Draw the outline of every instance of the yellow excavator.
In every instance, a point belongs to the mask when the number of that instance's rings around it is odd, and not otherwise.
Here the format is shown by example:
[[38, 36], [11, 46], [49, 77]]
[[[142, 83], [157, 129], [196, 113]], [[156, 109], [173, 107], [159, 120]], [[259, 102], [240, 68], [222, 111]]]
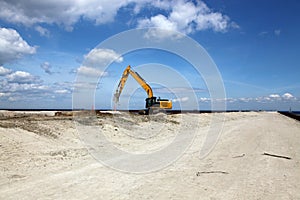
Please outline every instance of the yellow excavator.
[[162, 111], [168, 109], [172, 109], [172, 101], [165, 99], [157, 98], [153, 96], [153, 92], [152, 89], [140, 75], [136, 72], [132, 70], [130, 64], [124, 71], [114, 95], [114, 102], [117, 104], [119, 101], [120, 96], [127, 80], [129, 75], [130, 74], [141, 86], [146, 92], [148, 96], [145, 100], [146, 102], [145, 109], [146, 107], [144, 114], [150, 114]]

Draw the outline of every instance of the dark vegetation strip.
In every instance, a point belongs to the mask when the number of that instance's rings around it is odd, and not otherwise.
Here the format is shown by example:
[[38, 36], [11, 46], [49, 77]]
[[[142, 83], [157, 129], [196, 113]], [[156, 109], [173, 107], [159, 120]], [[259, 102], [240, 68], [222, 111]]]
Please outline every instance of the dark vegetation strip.
[[278, 111], [278, 113], [279, 113], [286, 116], [297, 120], [300, 121], [300, 115], [292, 112], [284, 111]]

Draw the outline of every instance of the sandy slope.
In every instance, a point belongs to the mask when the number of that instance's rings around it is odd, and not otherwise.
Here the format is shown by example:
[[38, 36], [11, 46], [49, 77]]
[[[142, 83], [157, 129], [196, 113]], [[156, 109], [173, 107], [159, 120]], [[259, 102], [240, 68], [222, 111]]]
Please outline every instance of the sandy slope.
[[[211, 114], [186, 114], [147, 119], [143, 117], [121, 114], [116, 117], [108, 114], [100, 116], [94, 121], [113, 144], [126, 151], [136, 153], [154, 151], [170, 143], [178, 130], [183, 128], [187, 134], [197, 126], [197, 134], [193, 144], [182, 157], [170, 166], [155, 172], [143, 174], [124, 173], [105, 167], [91, 156], [81, 142], [74, 122], [71, 117], [27, 116], [16, 115], [12, 113], [0, 114], [0, 199], [273, 199], [300, 199], [300, 123], [277, 113], [255, 112], [247, 113], [225, 113], [226, 121], [219, 141], [211, 153], [203, 159], [199, 159], [199, 151], [210, 123]], [[290, 160], [263, 155], [265, 152], [292, 157]]]

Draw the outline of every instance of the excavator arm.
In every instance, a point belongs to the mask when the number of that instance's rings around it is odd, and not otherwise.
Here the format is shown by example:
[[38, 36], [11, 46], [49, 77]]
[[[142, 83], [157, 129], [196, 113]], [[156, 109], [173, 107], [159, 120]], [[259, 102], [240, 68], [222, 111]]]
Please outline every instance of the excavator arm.
[[128, 78], [129, 74], [137, 81], [146, 92], [148, 96], [148, 98], [152, 98], [153, 97], [153, 93], [152, 89], [140, 75], [136, 72], [132, 70], [130, 64], [124, 71], [121, 78], [114, 96], [114, 102], [117, 103], [119, 102], [119, 98], [121, 94], [126, 82]]

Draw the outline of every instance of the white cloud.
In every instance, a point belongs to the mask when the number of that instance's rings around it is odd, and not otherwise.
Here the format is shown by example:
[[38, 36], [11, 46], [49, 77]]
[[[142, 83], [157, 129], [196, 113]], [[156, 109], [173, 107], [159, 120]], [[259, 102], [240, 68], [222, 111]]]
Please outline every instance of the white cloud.
[[73, 83], [69, 82], [65, 82], [50, 84], [44, 84], [42, 80], [37, 76], [32, 75], [28, 72], [22, 71], [15, 71], [11, 72], [0, 79], [0, 97], [1, 105], [9, 105], [5, 103], [12, 101], [25, 102], [36, 102], [40, 100], [43, 101], [53, 101], [53, 98], [57, 99], [58, 98], [63, 101], [71, 99], [71, 92], [73, 88]]
[[280, 98], [280, 95], [278, 94], [273, 94], [269, 95], [270, 98], [274, 98], [277, 99], [275, 98]]
[[[249, 102], [253, 100], [252, 98], [242, 98], [244, 97], [237, 99], [242, 102]], [[228, 102], [228, 99], [232, 99], [230, 98], [227, 99]], [[236, 101], [232, 101], [230, 102], [234, 102]]]
[[233, 99], [233, 98], [226, 99], [227, 102], [231, 102], [229, 100], [232, 102], [236, 102], [237, 100], [241, 102], [257, 102], [262, 103], [275, 102], [279, 103], [285, 101], [293, 101], [298, 99], [292, 95], [293, 94], [287, 93], [286, 93], [282, 95], [276, 94], [271, 94], [267, 96], [252, 97], [244, 98]]
[[0, 66], [0, 76], [4, 76], [11, 73], [12, 71], [12, 70], [5, 68], [2, 66]]
[[0, 92], [0, 98], [3, 97], [9, 96], [11, 94], [9, 93]]
[[1, 10], [0, 15], [0, 19], [15, 23], [22, 24], [28, 26], [30, 26], [34, 24], [43, 23], [63, 25], [66, 29], [71, 31], [73, 26], [81, 17], [87, 19], [95, 21], [96, 24], [101, 24], [109, 22], [113, 20], [119, 9], [123, 6], [127, 5], [133, 1], [121, 0], [100, 0], [102, 1], [94, 0], [85, 1], [79, 0], [68, 0], [60, 1], [56, 0], [50, 1], [45, 1], [35, 0], [27, 1], [12, 0], [8, 1], [1, 1], [0, 4]]
[[210, 98], [202, 97], [200, 97], [199, 100], [201, 102], [206, 102], [210, 101]]
[[104, 72], [98, 69], [90, 67], [84, 66], [80, 66], [77, 70], [77, 72], [78, 74], [90, 77], [94, 77], [105, 76], [107, 75], [107, 72]]
[[15, 72], [14, 72], [6, 76], [6, 77], [8, 81], [8, 82], [17, 83], [25, 83], [40, 82], [39, 78], [30, 74], [30, 73], [22, 71], [17, 71]]
[[175, 31], [177, 30], [177, 24], [171, 21], [166, 17], [163, 15], [159, 14], [159, 15], [154, 16], [149, 19], [145, 19], [139, 20], [138, 25], [139, 28], [150, 27], [154, 27], [163, 28], [168, 30]]
[[282, 98], [285, 99], [290, 100], [291, 99], [295, 99], [295, 98], [292, 94], [288, 93], [286, 93], [282, 95]]
[[155, 38], [159, 39], [170, 38], [180, 38], [181, 36], [182, 35], [177, 33], [177, 29], [178, 29], [176, 24], [168, 19], [163, 15], [159, 14], [159, 15], [152, 17], [149, 19], [144, 19], [139, 21], [138, 24], [138, 28], [153, 27], [158, 28], [160, 29], [151, 29], [146, 33], [145, 37], [148, 39]]
[[171, 101], [176, 102], [185, 102], [189, 100], [189, 97], [183, 97], [181, 98], [174, 99]]
[[0, 28], [0, 64], [2, 64], [20, 58], [25, 55], [28, 54], [34, 54], [36, 51], [36, 47], [31, 46], [25, 41], [23, 39], [16, 30], [12, 29], [2, 28]]
[[[200, 1], [195, 3], [188, 1], [183, 0], [179, 0], [174, 3], [170, 1], [168, 9], [167, 9], [165, 4], [164, 10], [171, 10], [169, 15], [165, 16], [161, 14], [147, 18], [138, 20], [138, 28], [153, 27], [164, 29], [172, 31], [178, 31], [187, 34], [197, 31], [211, 29], [217, 32], [223, 32], [227, 31], [231, 27], [238, 28], [238, 25], [230, 21], [229, 17], [219, 12], [214, 12], [208, 8], [206, 4]], [[169, 37], [170, 33], [171, 32], [165, 32], [169, 35], [166, 36], [161, 33], [151, 33], [151, 36], [162, 37]]]
[[205, 92], [208, 90], [199, 88], [185, 87], [173, 87], [167, 88], [163, 87], [159, 87], [157, 88], [152, 88], [155, 93], [182, 93], [180, 94], [185, 93], [194, 93]]
[[101, 66], [105, 66], [109, 64], [113, 61], [119, 63], [123, 61], [123, 57], [115, 52], [114, 50], [108, 49], [100, 49], [94, 48], [96, 49], [92, 49], [88, 54], [84, 56], [85, 60], [85, 62], [84, 60], [85, 65], [97, 67]]
[[33, 91], [41, 91], [41, 90], [43, 91], [48, 89], [48, 87], [47, 86], [35, 83], [9, 83], [9, 91], [12, 92], [16, 92]]
[[[21, 24], [29, 26], [46, 23], [62, 25], [65, 29], [71, 31], [74, 25], [78, 20], [83, 19], [94, 21], [96, 25], [112, 22], [120, 9], [121, 8], [128, 6], [132, 9], [131, 13], [135, 15], [139, 14], [143, 8], [151, 10], [151, 9], [156, 8], [160, 9], [163, 12], [155, 16], [151, 15], [151, 12], [147, 12], [148, 16], [144, 19], [140, 19], [138, 22], [138, 27], [153, 27], [166, 28], [170, 30], [176, 30], [187, 34], [197, 30], [213, 29], [215, 31], [225, 31], [230, 27], [238, 27], [237, 25], [231, 22], [228, 17], [219, 12], [215, 12], [208, 8], [206, 4], [200, 0], [195, 2], [186, 0], [179, 0], [175, 1], [167, 0], [93, 0], [86, 1], [78, 0], [68, 0], [60, 1], [56, 0], [50, 1], [43, 1], [37, 0], [25, 1], [13, 0], [7, 1], [0, 1], [0, 6], [2, 9], [0, 13], [0, 19], [13, 23]], [[42, 35], [46, 35], [50, 33], [44, 28], [38, 25], [34, 28]], [[161, 14], [166, 12], [166, 16]]]
[[38, 25], [38, 26], [35, 27], [35, 30], [39, 32], [41, 36], [49, 37], [50, 35], [50, 34], [49, 30]]
[[70, 93], [70, 91], [65, 89], [61, 89], [59, 90], [55, 90], [55, 93], [60, 94], [65, 94]]
[[0, 93], [5, 95], [0, 95], [3, 99], [5, 99], [9, 101], [17, 101], [15, 100], [21, 101], [31, 99], [31, 100], [35, 100], [42, 97], [47, 97], [47, 93], [51, 93], [52, 90], [48, 87], [39, 83], [19, 83], [3, 81], [0, 84], [1, 88], [0, 89]]
[[98, 84], [94, 82], [90, 82], [86, 81], [84, 82], [77, 82], [73, 84], [73, 92], [77, 92], [82, 89], [86, 90], [90, 90], [99, 89], [99, 84]]
[[149, 29], [144, 36], [147, 39], [152, 39], [160, 41], [167, 38], [172, 39], [178, 39], [183, 37], [183, 35], [178, 32], [174, 30], [167, 29], [153, 28], [154, 29]]
[[208, 13], [206, 14], [197, 16], [196, 23], [197, 24], [196, 27], [197, 30], [202, 30], [211, 29], [217, 32], [225, 32], [230, 26], [229, 21], [229, 17], [225, 16], [220, 13]]
[[196, 19], [199, 13], [199, 11], [203, 9], [202, 4], [198, 5], [195, 5], [191, 2], [178, 1], [172, 9], [172, 11], [169, 16], [169, 20], [177, 25], [177, 30], [185, 33], [189, 33], [193, 31], [192, 22], [194, 22]]
[[51, 70], [52, 67], [50, 63], [49, 62], [45, 62], [40, 65], [40, 66], [45, 72], [46, 73], [52, 75], [50, 74], [54, 74], [53, 73]]
[[0, 80], [0, 93], [2, 93], [6, 95], [1, 95], [3, 100], [3, 98], [9, 100], [10, 97], [16, 99], [22, 99], [35, 98], [45, 96], [48, 92], [52, 92], [52, 89], [45, 85], [41, 84], [41, 81], [38, 79], [34, 80], [36, 79], [31, 80], [30, 75], [29, 75], [25, 73], [25, 74], [18, 76], [18, 77], [22, 76], [27, 78], [22, 78], [22, 81], [18, 80], [14, 80], [19, 82], [11, 82], [5, 79]]

